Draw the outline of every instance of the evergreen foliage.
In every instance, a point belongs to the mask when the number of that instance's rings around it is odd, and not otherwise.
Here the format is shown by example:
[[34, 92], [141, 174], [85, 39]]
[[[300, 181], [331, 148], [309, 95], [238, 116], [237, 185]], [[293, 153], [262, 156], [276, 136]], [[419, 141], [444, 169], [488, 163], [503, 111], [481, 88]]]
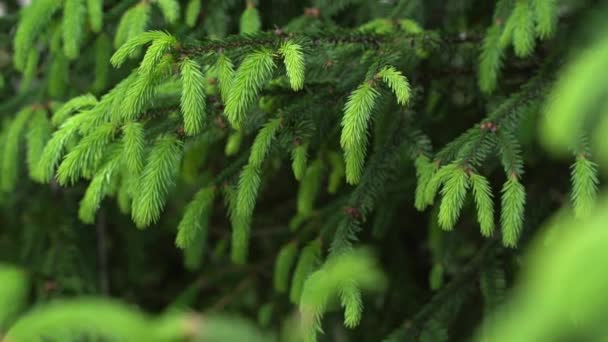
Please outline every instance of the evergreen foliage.
[[[267, 49], [263, 49], [254, 52], [248, 55], [243, 61], [235, 73], [231, 85], [231, 89], [228, 93], [226, 104], [225, 112], [229, 121], [236, 129], [240, 128], [242, 123], [245, 118], [245, 113], [257, 98], [262, 87], [271, 77], [276, 65], [273, 59], [273, 53]], [[223, 69], [229, 66], [222, 66]]]
[[189, 135], [194, 135], [200, 132], [205, 121], [206, 96], [204, 90], [204, 79], [198, 64], [190, 59], [185, 59], [181, 65], [181, 79], [183, 88], [181, 98], [181, 107], [184, 118], [184, 132]]
[[604, 186], [608, 156], [608, 80], [603, 76], [608, 68], [608, 2], [589, 0], [405, 0], [383, 1], [341, 0], [288, 1], [226, 0], [34, 0], [26, 6], [12, 0], [0, 2], [0, 222], [0, 340], [5, 341], [461, 341], [593, 341], [605, 339], [608, 277], [597, 264], [608, 254], [608, 200]]

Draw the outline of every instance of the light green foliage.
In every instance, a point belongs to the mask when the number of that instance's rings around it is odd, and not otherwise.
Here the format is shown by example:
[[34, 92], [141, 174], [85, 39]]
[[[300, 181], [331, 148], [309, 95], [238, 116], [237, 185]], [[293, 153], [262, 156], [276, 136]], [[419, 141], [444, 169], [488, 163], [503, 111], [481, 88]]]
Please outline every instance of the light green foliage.
[[335, 194], [338, 190], [342, 182], [345, 175], [345, 168], [344, 161], [341, 155], [332, 151], [328, 156], [329, 164], [330, 162], [331, 170], [329, 176], [327, 188], [328, 193]]
[[0, 180], [0, 188], [5, 192], [13, 190], [16, 186], [19, 174], [19, 154], [22, 138], [33, 111], [33, 107], [25, 107], [19, 111], [8, 127], [2, 148], [2, 158]]
[[417, 178], [417, 184], [415, 192], [415, 206], [417, 210], [422, 211], [430, 204], [426, 200], [426, 188], [428, 184], [438, 168], [438, 164], [431, 161], [426, 155], [421, 155], [416, 158], [415, 163], [416, 172]]
[[201, 9], [201, 4], [202, 0], [190, 0], [187, 5], [185, 15], [185, 19], [187, 26], [192, 28], [196, 25]]
[[140, 189], [145, 189], [145, 191], [139, 191], [133, 200], [132, 217], [138, 228], [144, 228], [153, 223], [157, 222], [165, 203], [168, 192], [174, 186], [176, 177], [178, 171], [182, 153], [182, 142], [172, 135], [162, 135], [157, 140], [149, 156], [138, 185]]
[[180, 13], [180, 3], [176, 0], [154, 0], [154, 1], [160, 9], [165, 19], [169, 23], [175, 23], [179, 19]]
[[557, 20], [557, 8], [556, 0], [531, 0], [532, 7], [536, 18], [536, 32], [539, 37], [543, 39], [551, 37], [554, 33]]
[[131, 38], [121, 45], [111, 58], [111, 64], [115, 67], [119, 67], [125, 62], [127, 58], [135, 53], [140, 46], [144, 45], [157, 40], [169, 41], [170, 37], [167, 33], [160, 31], [148, 31], [140, 34]]
[[38, 164], [38, 175], [43, 182], [49, 182], [54, 175], [56, 166], [57, 166], [65, 150], [66, 143], [77, 134], [80, 126], [85, 119], [87, 119], [86, 112], [82, 112], [69, 118], [62, 124], [58, 130], [54, 132], [51, 138], [44, 148], [42, 155]]
[[361, 313], [362, 305], [359, 291], [379, 291], [385, 287], [386, 280], [375, 260], [369, 251], [361, 249], [347, 251], [326, 261], [321, 268], [309, 276], [305, 283], [300, 302], [300, 311], [305, 341], [317, 341], [316, 333], [321, 329], [320, 320], [332, 299], [340, 297], [342, 304], [346, 307], [345, 318], [345, 325], [350, 327], [355, 326]]
[[299, 187], [297, 201], [297, 208], [298, 214], [304, 215], [308, 215], [312, 213], [314, 205], [314, 202], [317, 196], [321, 186], [323, 171], [323, 165], [321, 160], [316, 160], [308, 167]]
[[128, 122], [122, 127], [123, 135], [122, 141], [124, 146], [123, 150], [124, 156], [124, 161], [128, 171], [135, 175], [139, 175], [144, 167], [144, 155], [146, 142], [144, 132], [144, 128], [142, 124], [138, 122]]
[[41, 178], [38, 174], [38, 163], [45, 145], [50, 138], [52, 131], [52, 127], [47, 115], [46, 110], [40, 109], [35, 109], [29, 122], [26, 138], [27, 152], [26, 158], [30, 178], [39, 182], [42, 182]]
[[111, 183], [119, 171], [120, 165], [122, 160], [121, 149], [117, 147], [111, 154], [108, 161], [102, 166], [92, 179], [80, 203], [78, 215], [81, 220], [86, 223], [93, 223], [95, 219], [95, 214], [99, 208], [102, 200], [108, 194]]
[[571, 175], [572, 187], [571, 198], [574, 209], [575, 215], [580, 218], [588, 216], [591, 213], [596, 201], [599, 181], [597, 171], [597, 165], [583, 155], [579, 155], [571, 168]]
[[299, 304], [302, 293], [304, 287], [304, 283], [311, 273], [317, 268], [321, 255], [321, 244], [319, 240], [314, 240], [305, 246], [300, 253], [292, 279], [289, 297], [292, 303]]
[[237, 204], [237, 212], [239, 216], [249, 217], [252, 215], [261, 182], [261, 169], [251, 164], [247, 164], [243, 169], [239, 177]]
[[219, 54], [216, 62], [213, 67], [217, 74], [219, 84], [220, 88], [220, 93], [223, 101], [227, 103], [231, 87], [232, 82], [235, 73], [233, 64], [229, 57], [224, 54]]
[[247, 7], [240, 17], [240, 34], [252, 34], [261, 30], [261, 21], [260, 16], [257, 10], [252, 3], [248, 3]]
[[97, 33], [101, 31], [103, 26], [103, 0], [86, 0], [87, 8], [87, 12], [89, 16], [89, 21], [91, 29], [93, 32]]
[[134, 37], [130, 37], [130, 33], [131, 29], [132, 19], [134, 16], [137, 7], [134, 6], [125, 11], [121, 17], [115, 33], [113, 43], [115, 48], [119, 48], [126, 42]]
[[448, 164], [450, 165], [443, 166], [433, 173], [428, 182], [424, 190], [425, 205], [433, 204], [435, 196], [443, 184], [452, 173], [456, 172], [455, 169], [459, 167], [457, 164]]
[[[508, 310], [499, 311], [497, 316], [484, 331], [485, 336], [477, 336], [476, 341], [488, 340], [500, 342], [517, 341], [554, 341], [562, 339], [566, 336], [584, 336], [589, 340], [601, 340], [605, 335], [603, 324], [606, 313], [607, 298], [604, 290], [608, 284], [608, 278], [603, 270], [592, 266], [606, 257], [608, 238], [606, 227], [608, 208], [605, 199], [598, 203], [598, 210], [582, 221], [568, 215], [558, 214], [541, 230], [545, 233], [538, 237], [528, 253], [527, 266], [519, 277], [519, 283], [508, 298]], [[563, 295], [566, 288], [568, 295]]]
[[466, 171], [461, 167], [450, 168], [450, 172], [446, 177], [441, 191], [442, 197], [438, 217], [438, 222], [440, 227], [445, 230], [452, 230], [459, 216], [463, 206], [467, 191], [470, 185]]
[[482, 46], [482, 51], [480, 55], [479, 72], [479, 85], [481, 90], [486, 93], [490, 93], [495, 90], [500, 69], [502, 68], [504, 51], [500, 43], [500, 39], [502, 34], [502, 30], [500, 25], [495, 24], [488, 29], [484, 38]]
[[248, 255], [250, 235], [251, 225], [251, 217], [239, 216], [238, 214], [231, 217], [232, 233], [232, 237], [231, 260], [236, 264], [245, 264], [247, 260]]
[[225, 146], [225, 155], [227, 156], [231, 156], [236, 154], [239, 152], [243, 136], [242, 132], [238, 131], [229, 135], [228, 139]]
[[5, 326], [21, 308], [27, 298], [29, 286], [28, 285], [28, 280], [24, 272], [12, 266], [4, 264], [0, 264], [0, 285], [0, 331], [4, 331]]
[[258, 133], [252, 145], [248, 163], [244, 168], [240, 175], [239, 180], [236, 209], [238, 216], [249, 217], [252, 215], [261, 181], [261, 172], [262, 165], [270, 149], [271, 144], [281, 125], [281, 119], [277, 118], [269, 121]]
[[128, 339], [141, 338], [147, 327], [145, 318], [133, 309], [113, 301], [96, 299], [82, 299], [71, 301], [59, 301], [39, 307], [20, 318], [8, 331], [6, 336], [7, 340], [22, 341], [29, 341], [36, 340], [42, 336], [55, 336], [65, 334], [66, 329], [74, 333], [95, 333], [110, 337]]
[[215, 190], [213, 186], [203, 188], [197, 192], [193, 200], [189, 203], [181, 220], [178, 226], [178, 233], [175, 242], [176, 246], [183, 249], [192, 248], [201, 248], [204, 246], [195, 246], [193, 245], [195, 241], [205, 241], [206, 239], [210, 216], [212, 211], [215, 194]]
[[155, 68], [151, 68], [150, 72], [141, 72], [141, 65], [139, 71], [134, 74], [135, 78], [125, 91], [124, 96], [124, 102], [122, 105], [122, 112], [117, 112], [123, 119], [130, 120], [137, 119], [144, 109], [152, 100], [157, 92], [157, 86], [168, 76], [172, 69], [173, 59], [168, 55], [164, 55]]
[[24, 12], [16, 31], [14, 41], [14, 52], [13, 59], [15, 67], [19, 70], [23, 71], [26, 64], [27, 56], [34, 47], [37, 38], [46, 28], [55, 12], [61, 7], [63, 1], [51, 0], [35, 0]]
[[481, 235], [488, 237], [492, 235], [495, 227], [494, 218], [494, 206], [490, 184], [484, 176], [474, 173], [470, 173], [470, 180], [475, 203], [477, 210], [477, 218], [480, 225]]
[[505, 172], [508, 176], [520, 176], [523, 172], [523, 162], [521, 156], [521, 150], [519, 141], [515, 135], [507, 129], [501, 129], [498, 133], [499, 150], [502, 164]]
[[344, 115], [341, 122], [342, 130], [340, 141], [341, 146], [344, 151], [344, 156], [346, 167], [346, 179], [349, 184], [357, 184], [360, 180], [364, 165], [367, 146], [368, 134], [368, 128], [374, 106], [379, 93], [373, 88], [372, 84], [368, 82], [363, 82], [356, 90], [352, 92], [347, 101], [344, 108]]
[[166, 53], [177, 44], [176, 38], [166, 33], [164, 33], [153, 40], [152, 43], [147, 50], [141, 63], [139, 67], [139, 71], [141, 76], [148, 77], [157, 69], [158, 65], [165, 54]]
[[206, 114], [206, 97], [204, 89], [204, 77], [197, 62], [190, 59], [183, 59], [181, 66], [182, 92], [180, 105], [183, 114], [184, 124], [184, 130], [187, 135], [194, 135], [199, 133], [205, 124]]
[[[579, 52], [575, 59], [562, 70], [559, 78], [550, 95], [542, 119], [542, 137], [545, 144], [554, 151], [565, 152], [577, 144], [577, 140], [581, 135], [588, 117], [596, 112], [597, 103], [605, 103], [605, 90], [608, 85], [608, 79], [599, 76], [608, 68], [608, 35], [603, 35], [599, 41], [590, 47]], [[600, 137], [605, 141], [604, 136]]]
[[510, 177], [505, 183], [502, 190], [501, 205], [501, 225], [503, 245], [507, 247], [516, 247], [523, 227], [524, 211], [524, 207], [526, 200], [526, 196], [525, 189], [516, 177]]
[[20, 85], [20, 92], [24, 92], [29, 89], [32, 84], [38, 73], [39, 53], [36, 48], [32, 48], [27, 55], [27, 59], [23, 73], [23, 78]]
[[121, 18], [114, 37], [114, 44], [115, 48], [119, 48], [126, 42], [143, 33], [146, 29], [150, 15], [150, 6], [149, 2], [145, 1], [137, 4], [125, 12]]
[[116, 131], [116, 127], [111, 123], [107, 123], [97, 128], [92, 132], [84, 137], [65, 157], [59, 166], [57, 173], [57, 180], [62, 185], [72, 184], [81, 176], [86, 176], [91, 174], [95, 169], [103, 156], [107, 146], [112, 140]]
[[[608, 165], [608, 143], [604, 137], [608, 135], [608, 115], [604, 115], [604, 118], [600, 121], [595, 130], [595, 135], [593, 138], [593, 144], [596, 157], [598, 161], [604, 165]], [[608, 113], [608, 103], [605, 110], [605, 113]]]
[[86, 94], [79, 96], [75, 97], [64, 103], [52, 116], [51, 121], [54, 126], [58, 126], [61, 124], [75, 112], [82, 109], [87, 108], [93, 107], [98, 103], [96, 97], [90, 94]]
[[238, 191], [229, 185], [224, 188], [226, 207], [227, 205], [232, 228], [231, 245], [231, 260], [237, 264], [243, 264], [247, 261], [249, 240], [250, 234], [251, 217], [247, 216], [239, 215], [237, 207]]
[[397, 102], [401, 105], [405, 105], [408, 103], [410, 96], [410, 87], [406, 77], [402, 75], [402, 73], [391, 66], [387, 66], [378, 72], [377, 77], [381, 78], [385, 82], [395, 95], [397, 99]]
[[91, 86], [92, 91], [98, 93], [105, 89], [107, 87], [110, 65], [109, 61], [111, 57], [112, 53], [112, 48], [110, 38], [105, 34], [101, 34], [98, 38], [95, 43], [94, 49], [95, 53], [95, 78], [93, 83]]
[[287, 73], [291, 87], [293, 90], [297, 91], [302, 89], [304, 85], [305, 75], [305, 68], [304, 57], [301, 46], [291, 41], [286, 41], [279, 49], [279, 51], [283, 57]]
[[[82, 298], [73, 300], [57, 300], [39, 306], [20, 318], [7, 332], [6, 339], [12, 341], [33, 341], [52, 336], [64, 341], [66, 336], [95, 336], [103, 339], [131, 341], [176, 341], [192, 339], [208, 341], [241, 341], [245, 340], [255, 342], [269, 341], [272, 337], [263, 333], [250, 323], [237, 317], [225, 317], [217, 315], [211, 315], [203, 317], [193, 313], [173, 312], [153, 318], [138, 310], [133, 306], [120, 303], [111, 299], [88, 298]], [[12, 282], [18, 285], [26, 284]]]
[[528, 2], [528, 0], [521, 0], [517, 1], [514, 9], [509, 21], [514, 20], [513, 29], [513, 44], [516, 55], [520, 57], [524, 57], [528, 56], [533, 52], [535, 43], [533, 14]]
[[84, 0], [65, 0], [63, 15], [62, 29], [63, 33], [64, 53], [70, 59], [74, 59], [79, 56], [80, 44], [82, 40], [84, 33], [85, 5]]
[[277, 256], [275, 261], [273, 281], [274, 287], [275, 290], [280, 293], [284, 293], [287, 291], [289, 284], [289, 276], [292, 268], [295, 262], [298, 250], [298, 245], [294, 242], [290, 242], [282, 247], [279, 252]]
[[296, 180], [301, 181], [304, 175], [305, 175], [308, 158], [307, 148], [308, 150], [308, 144], [299, 144], [293, 148], [291, 152], [292, 166], [293, 173]]
[[264, 85], [271, 77], [276, 66], [273, 59], [273, 53], [268, 49], [259, 50], [247, 55], [239, 67], [231, 83], [231, 89], [228, 94], [228, 97], [226, 101], [225, 112], [230, 123], [237, 129], [239, 129], [249, 108], [257, 98], [260, 91]]
[[49, 66], [48, 73], [48, 89], [49, 95], [55, 98], [63, 97], [68, 83], [69, 73], [69, 61], [66, 57], [62, 52], [57, 52], [53, 56]]
[[363, 303], [361, 293], [355, 283], [348, 282], [340, 289], [339, 293], [341, 305], [344, 309], [344, 325], [349, 328], [354, 328], [358, 326], [361, 319], [362, 314], [363, 310]]
[[122, 179], [116, 195], [116, 201], [120, 212], [126, 215], [130, 214], [131, 210], [132, 199], [132, 195], [134, 192], [131, 185], [136, 185], [136, 180], [133, 175], [128, 174], [123, 172]]
[[445, 278], [445, 271], [443, 266], [441, 263], [437, 263], [433, 265], [429, 274], [429, 285], [431, 289], [435, 291], [440, 289], [443, 285]]

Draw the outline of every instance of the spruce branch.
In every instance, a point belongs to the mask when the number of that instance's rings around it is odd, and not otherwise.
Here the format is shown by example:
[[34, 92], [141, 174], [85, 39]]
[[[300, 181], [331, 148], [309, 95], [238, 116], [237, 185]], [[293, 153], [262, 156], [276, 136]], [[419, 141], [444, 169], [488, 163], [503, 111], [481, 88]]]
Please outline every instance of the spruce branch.
[[152, 0], [160, 9], [166, 21], [171, 24], [175, 23], [179, 19], [180, 15], [180, 3], [176, 0]]
[[74, 59], [78, 57], [81, 43], [84, 33], [85, 5], [84, 0], [65, 0], [64, 7], [62, 28], [63, 32], [64, 52], [69, 59]]
[[139, 228], [144, 228], [153, 223], [157, 222], [164, 207], [169, 190], [174, 186], [177, 173], [182, 153], [182, 143], [175, 136], [169, 135], [163, 135], [158, 137], [152, 150], [147, 160], [147, 163], [140, 178], [138, 186], [142, 189], [147, 189], [137, 193], [133, 201], [133, 205], [132, 216], [133, 220]]
[[111, 183], [117, 175], [122, 161], [121, 146], [115, 146], [112, 150], [108, 161], [99, 170], [92, 179], [80, 203], [78, 214], [79, 218], [86, 223], [93, 223], [95, 219], [95, 214], [99, 208], [102, 200], [108, 194]]
[[363, 169], [367, 147], [368, 126], [376, 100], [379, 94], [369, 82], [364, 82], [354, 91], [350, 95], [344, 107], [344, 115], [341, 122], [342, 130], [340, 141], [341, 146], [344, 151], [344, 157], [346, 165], [346, 179], [349, 184], [356, 184], [359, 182]]
[[288, 78], [292, 89], [296, 91], [301, 90], [304, 85], [304, 76], [305, 70], [304, 57], [301, 46], [291, 41], [286, 41], [279, 49], [279, 51], [283, 56]]
[[533, 51], [535, 46], [534, 27], [534, 23], [530, 6], [528, 1], [517, 1], [514, 9], [509, 21], [514, 20], [513, 29], [513, 44], [516, 55], [520, 57], [525, 57], [530, 55]]
[[313, 210], [315, 200], [320, 190], [323, 172], [323, 164], [321, 160], [316, 160], [308, 167], [298, 189], [297, 202], [297, 210], [298, 214], [306, 216], [311, 214]]
[[464, 169], [456, 165], [449, 165], [444, 168], [449, 168], [448, 175], [443, 183], [443, 187], [441, 191], [442, 197], [438, 218], [439, 226], [445, 230], [452, 230], [460, 214], [466, 195], [467, 191], [470, 186], [470, 182], [466, 172]]
[[236, 72], [233, 80], [231, 84], [232, 88], [229, 93], [226, 102], [225, 112], [227, 117], [230, 122], [236, 129], [240, 128], [245, 117], [246, 112], [257, 97], [263, 86], [271, 77], [276, 66], [273, 60], [273, 53], [269, 50], [265, 49], [256, 51], [248, 55], [243, 61]]
[[39, 108], [34, 110], [28, 126], [28, 130], [26, 134], [27, 153], [26, 158], [30, 178], [38, 182], [42, 182], [41, 176], [39, 174], [38, 163], [45, 145], [51, 137], [52, 129], [51, 123], [47, 116], [47, 111], [41, 108]]
[[313, 240], [303, 248], [300, 254], [293, 274], [289, 296], [292, 303], [299, 304], [304, 286], [304, 284], [309, 275], [317, 268], [320, 261], [321, 253], [321, 242], [318, 240]]
[[220, 87], [220, 93], [222, 100], [226, 103], [228, 99], [231, 87], [235, 72], [233, 64], [229, 57], [224, 54], [219, 54], [215, 64], [214, 63], [213, 69], [217, 75]]
[[107, 145], [112, 141], [117, 130], [114, 124], [108, 123], [99, 127], [90, 134], [85, 136], [74, 149], [69, 152], [59, 166], [57, 173], [57, 177], [58, 181], [61, 185], [72, 184], [80, 177], [92, 174], [105, 154]]
[[3, 144], [2, 158], [0, 180], [0, 187], [4, 192], [12, 191], [15, 187], [17, 183], [19, 172], [19, 148], [24, 132], [27, 127], [28, 121], [34, 112], [33, 107], [29, 106], [19, 111], [10, 124], [5, 138]]
[[524, 213], [524, 209], [526, 198], [526, 194], [525, 189], [515, 176], [510, 176], [503, 186], [501, 201], [501, 218], [502, 240], [504, 246], [513, 248], [516, 247], [523, 228]]
[[301, 181], [305, 174], [308, 160], [308, 151], [307, 153], [308, 145], [307, 143], [304, 144], [300, 143], [293, 147], [291, 151], [292, 167], [293, 172], [296, 180]]
[[243, 12], [240, 18], [240, 34], [246, 35], [254, 33], [260, 31], [261, 27], [261, 19], [258, 11], [252, 2], [248, 1], [246, 9]]
[[484, 176], [472, 172], [469, 176], [471, 181], [472, 189], [477, 210], [477, 218], [480, 225], [481, 233], [483, 236], [490, 237], [493, 233], [495, 224], [494, 221], [494, 208], [493, 197], [489, 182]]
[[78, 111], [82, 109], [89, 108], [95, 106], [98, 102], [94, 95], [88, 94], [79, 96], [75, 97], [66, 102], [54, 112], [51, 120], [54, 126], [58, 126], [66, 120], [69, 116]]
[[195, 26], [201, 11], [201, 4], [202, 4], [200, 0], [190, 0], [187, 5], [186, 7], [185, 16], [185, 21], [188, 27], [192, 27], [191, 28]]
[[90, 27], [93, 32], [97, 33], [101, 31], [103, 24], [103, 15], [104, 17], [103, 8], [103, 0], [86, 0], [86, 7], [89, 18]]
[[199, 134], [205, 124], [206, 114], [206, 95], [204, 89], [204, 78], [199, 64], [189, 59], [184, 59], [181, 63], [181, 77], [182, 81], [181, 108], [183, 114], [184, 124], [184, 130], [187, 135]]
[[296, 242], [290, 242], [282, 247], [277, 255], [275, 263], [273, 280], [274, 288], [277, 292], [282, 293], [286, 292], [288, 288], [289, 282], [289, 278], [290, 272], [295, 262], [297, 255], [298, 250], [298, 246]]
[[[178, 226], [178, 233], [175, 240], [176, 246], [183, 249], [192, 248], [202, 248], [206, 240], [209, 220], [215, 195], [215, 187], [205, 187], [198, 191], [191, 202], [187, 206], [184, 214]], [[202, 244], [198, 246], [193, 245], [195, 241]]]
[[441, 326], [446, 327], [455, 319], [459, 308], [472, 293], [472, 280], [477, 278], [480, 272], [486, 269], [489, 261], [496, 250], [496, 240], [489, 240], [484, 244], [453, 279], [438, 292], [432, 296], [422, 308], [412, 317], [405, 320], [403, 324], [392, 332], [383, 342], [391, 342], [415, 340], [419, 338], [424, 331], [427, 330], [426, 323], [434, 319], [441, 323]]
[[595, 205], [598, 189], [599, 180], [598, 177], [597, 165], [592, 161], [588, 159], [585, 155], [581, 153], [576, 157], [576, 161], [571, 167], [571, 173], [572, 189], [570, 197], [573, 204], [575, 216], [582, 218], [587, 217], [591, 212]]
[[540, 39], [545, 39], [551, 37], [555, 31], [557, 19], [557, 5], [555, 0], [531, 0], [532, 8], [533, 9], [536, 21], [536, 33]]

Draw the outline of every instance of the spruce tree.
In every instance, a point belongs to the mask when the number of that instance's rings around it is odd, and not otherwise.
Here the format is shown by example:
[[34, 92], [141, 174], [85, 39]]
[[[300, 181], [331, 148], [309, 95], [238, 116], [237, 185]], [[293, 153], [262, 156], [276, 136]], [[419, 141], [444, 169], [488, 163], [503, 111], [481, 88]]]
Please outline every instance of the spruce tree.
[[298, 1], [276, 0], [0, 0], [0, 225], [0, 341], [523, 341], [601, 341], [608, 335], [604, 322], [608, 309], [608, 278], [601, 265], [608, 255], [608, 199], [601, 182], [608, 165], [608, 2], [595, 0], [316, 0]]

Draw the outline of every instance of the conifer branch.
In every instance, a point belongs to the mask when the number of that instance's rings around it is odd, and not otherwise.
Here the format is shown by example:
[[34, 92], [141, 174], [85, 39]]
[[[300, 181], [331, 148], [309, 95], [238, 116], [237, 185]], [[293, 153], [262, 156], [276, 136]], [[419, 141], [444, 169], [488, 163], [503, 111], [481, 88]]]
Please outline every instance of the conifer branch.
[[146, 190], [137, 193], [133, 201], [133, 205], [132, 216], [133, 220], [139, 228], [144, 228], [153, 223], [157, 222], [166, 200], [169, 191], [175, 183], [175, 179], [182, 153], [181, 143], [175, 136], [167, 135], [163, 135], [158, 138], [147, 160], [147, 163], [140, 178], [138, 186]]
[[344, 151], [344, 157], [346, 165], [346, 179], [349, 184], [356, 184], [359, 182], [363, 168], [367, 145], [368, 126], [376, 100], [379, 94], [369, 82], [363, 82], [349, 97], [344, 108], [344, 115], [341, 123], [342, 129], [342, 133], [340, 139], [340, 144]]
[[204, 89], [204, 79], [199, 65], [195, 62], [189, 59], [184, 59], [181, 64], [182, 89], [181, 102], [181, 109], [183, 113], [184, 123], [184, 130], [187, 135], [194, 135], [199, 133], [205, 124], [206, 114], [206, 95]]
[[277, 292], [282, 293], [286, 292], [288, 288], [289, 282], [289, 277], [291, 269], [295, 262], [298, 250], [297, 242], [290, 242], [282, 247], [279, 252], [276, 259], [275, 264], [273, 280], [274, 288]]
[[27, 123], [34, 111], [32, 107], [26, 107], [21, 110], [11, 122], [5, 137], [2, 156], [0, 184], [2, 190], [6, 192], [11, 191], [15, 188], [18, 179], [19, 169], [18, 170], [19, 160], [18, 156], [20, 143], [24, 132], [27, 126]]
[[574, 208], [575, 216], [582, 218], [586, 217], [591, 213], [596, 201], [599, 181], [597, 173], [597, 166], [593, 161], [589, 160], [585, 154], [581, 153], [576, 157], [575, 163], [571, 167], [571, 177], [572, 185], [571, 198]]
[[455, 318], [457, 310], [471, 294], [472, 287], [471, 280], [477, 278], [478, 274], [486, 268], [490, 257], [496, 251], [496, 240], [490, 240], [484, 244], [455, 277], [437, 293], [410, 319], [405, 320], [403, 324], [389, 335], [383, 342], [395, 342], [419, 338], [425, 329], [425, 323], [436, 317], [442, 321], [442, 326], [448, 326], [449, 322]]
[[501, 201], [501, 224], [503, 240], [503, 244], [507, 247], [516, 247], [523, 228], [524, 212], [524, 207], [526, 199], [525, 189], [515, 176], [510, 176], [503, 186]]

